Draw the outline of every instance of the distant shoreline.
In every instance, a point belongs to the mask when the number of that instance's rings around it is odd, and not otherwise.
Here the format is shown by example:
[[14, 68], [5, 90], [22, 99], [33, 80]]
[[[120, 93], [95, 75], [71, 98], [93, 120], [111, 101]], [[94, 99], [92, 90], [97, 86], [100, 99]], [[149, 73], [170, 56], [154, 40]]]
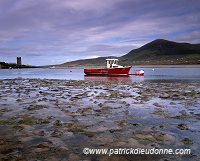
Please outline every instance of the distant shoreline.
[[[142, 67], [147, 68], [167, 68], [165, 67], [170, 68], [200, 68], [200, 64], [189, 65], [187, 64], [185, 65], [132, 65], [133, 69], [135, 67], [139, 67], [144, 68]], [[56, 68], [69, 68], [84, 67], [82, 68], [87, 67], [85, 68], [92, 67], [104, 67], [106, 66], [92, 65], [84, 65], [86, 66], [82, 65], [77, 65], [67, 66], [69, 65], [63, 66], [63, 65], [61, 66], [55, 65]], [[47, 68], [51, 67], [51, 65], [49, 66], [42, 66], [44, 67], [40, 66], [39, 68]]]
[[197, 65], [133, 65], [133, 67], [138, 67], [153, 68], [167, 68], [165, 67], [170, 68], [200, 68], [200, 64], [195, 64]]

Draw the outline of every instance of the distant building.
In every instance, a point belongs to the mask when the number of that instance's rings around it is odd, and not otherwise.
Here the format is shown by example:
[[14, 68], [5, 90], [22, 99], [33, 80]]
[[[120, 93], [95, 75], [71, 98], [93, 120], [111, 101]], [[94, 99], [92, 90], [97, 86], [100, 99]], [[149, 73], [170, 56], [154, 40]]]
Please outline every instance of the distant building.
[[17, 65], [20, 66], [22, 65], [21, 58], [22, 57], [17, 57]]

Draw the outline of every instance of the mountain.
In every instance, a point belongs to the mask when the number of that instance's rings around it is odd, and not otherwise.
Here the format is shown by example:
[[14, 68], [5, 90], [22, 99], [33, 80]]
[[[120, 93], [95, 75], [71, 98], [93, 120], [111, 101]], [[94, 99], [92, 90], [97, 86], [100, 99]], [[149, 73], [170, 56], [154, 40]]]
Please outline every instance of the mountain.
[[[200, 44], [179, 43], [161, 39], [157, 39], [137, 49], [135, 49], [124, 55], [117, 58], [120, 60], [120, 64], [125, 65], [167, 65], [196, 64], [200, 64]], [[105, 59], [109, 57], [98, 57], [100, 58], [79, 60], [65, 63], [60, 65], [61, 66], [71, 65], [75, 66], [79, 65], [81, 66], [102, 65], [100, 66], [105, 65]]]
[[119, 58], [121, 63], [123, 64], [127, 64], [132, 63], [130, 64], [145, 65], [149, 65], [156, 64], [154, 65], [167, 64], [200, 64], [200, 44], [179, 43], [161, 39], [157, 39], [137, 49], [135, 49], [131, 51], [127, 54]]

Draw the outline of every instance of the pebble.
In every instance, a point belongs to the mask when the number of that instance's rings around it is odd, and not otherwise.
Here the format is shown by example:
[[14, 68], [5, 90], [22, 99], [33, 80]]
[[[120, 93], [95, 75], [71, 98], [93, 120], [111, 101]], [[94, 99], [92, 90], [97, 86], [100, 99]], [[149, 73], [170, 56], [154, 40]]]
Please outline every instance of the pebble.
[[190, 129], [186, 126], [188, 125], [183, 124], [178, 124], [177, 127], [178, 128], [181, 130], [187, 130]]
[[193, 144], [193, 141], [192, 140], [188, 138], [185, 138], [180, 141], [183, 142], [185, 144]]
[[161, 95], [160, 94], [160, 98], [166, 99], [170, 97], [170, 95], [166, 93], [165, 93]]

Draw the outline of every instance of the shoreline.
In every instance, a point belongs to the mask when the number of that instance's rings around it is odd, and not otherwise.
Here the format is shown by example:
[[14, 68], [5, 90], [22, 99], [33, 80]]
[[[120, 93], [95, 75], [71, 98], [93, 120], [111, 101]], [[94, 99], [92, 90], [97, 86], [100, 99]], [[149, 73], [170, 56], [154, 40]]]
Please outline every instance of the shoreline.
[[[163, 68], [167, 67], [174, 68], [200, 68], [200, 64], [190, 64], [192, 65], [186, 64], [185, 65], [183, 64], [181, 65], [132, 65], [132, 67], [140, 67], [153, 68], [151, 67], [160, 68], [158, 67]], [[80, 66], [79, 65], [69, 66], [65, 65], [67, 66], [52, 65], [48, 65], [50, 66], [41, 66], [37, 68], [48, 68], [52, 66], [55, 66], [56, 69], [61, 68], [77, 68], [92, 67], [106, 67], [104, 66], [96, 66], [92, 65]]]
[[133, 67], [137, 67], [152, 68], [200, 68], [200, 64], [196, 64], [198, 65], [133, 65]]
[[[197, 65], [132, 65], [132, 68], [136, 67], [145, 68], [200, 68], [200, 64], [195, 64]], [[81, 68], [95, 67], [97, 68], [102, 67], [106, 67], [104, 66], [69, 66], [71, 67], [67, 66], [55, 66], [55, 68], [49, 68], [52, 66], [34, 66], [36, 67], [31, 67], [15, 68], [11, 68], [14, 69], [37, 69], [35, 68], [40, 69], [40, 68], [43, 69], [66, 69], [79, 68], [83, 69]], [[11, 70], [8, 68], [0, 68], [0, 70], [6, 69], [7, 71], [7, 69]]]

